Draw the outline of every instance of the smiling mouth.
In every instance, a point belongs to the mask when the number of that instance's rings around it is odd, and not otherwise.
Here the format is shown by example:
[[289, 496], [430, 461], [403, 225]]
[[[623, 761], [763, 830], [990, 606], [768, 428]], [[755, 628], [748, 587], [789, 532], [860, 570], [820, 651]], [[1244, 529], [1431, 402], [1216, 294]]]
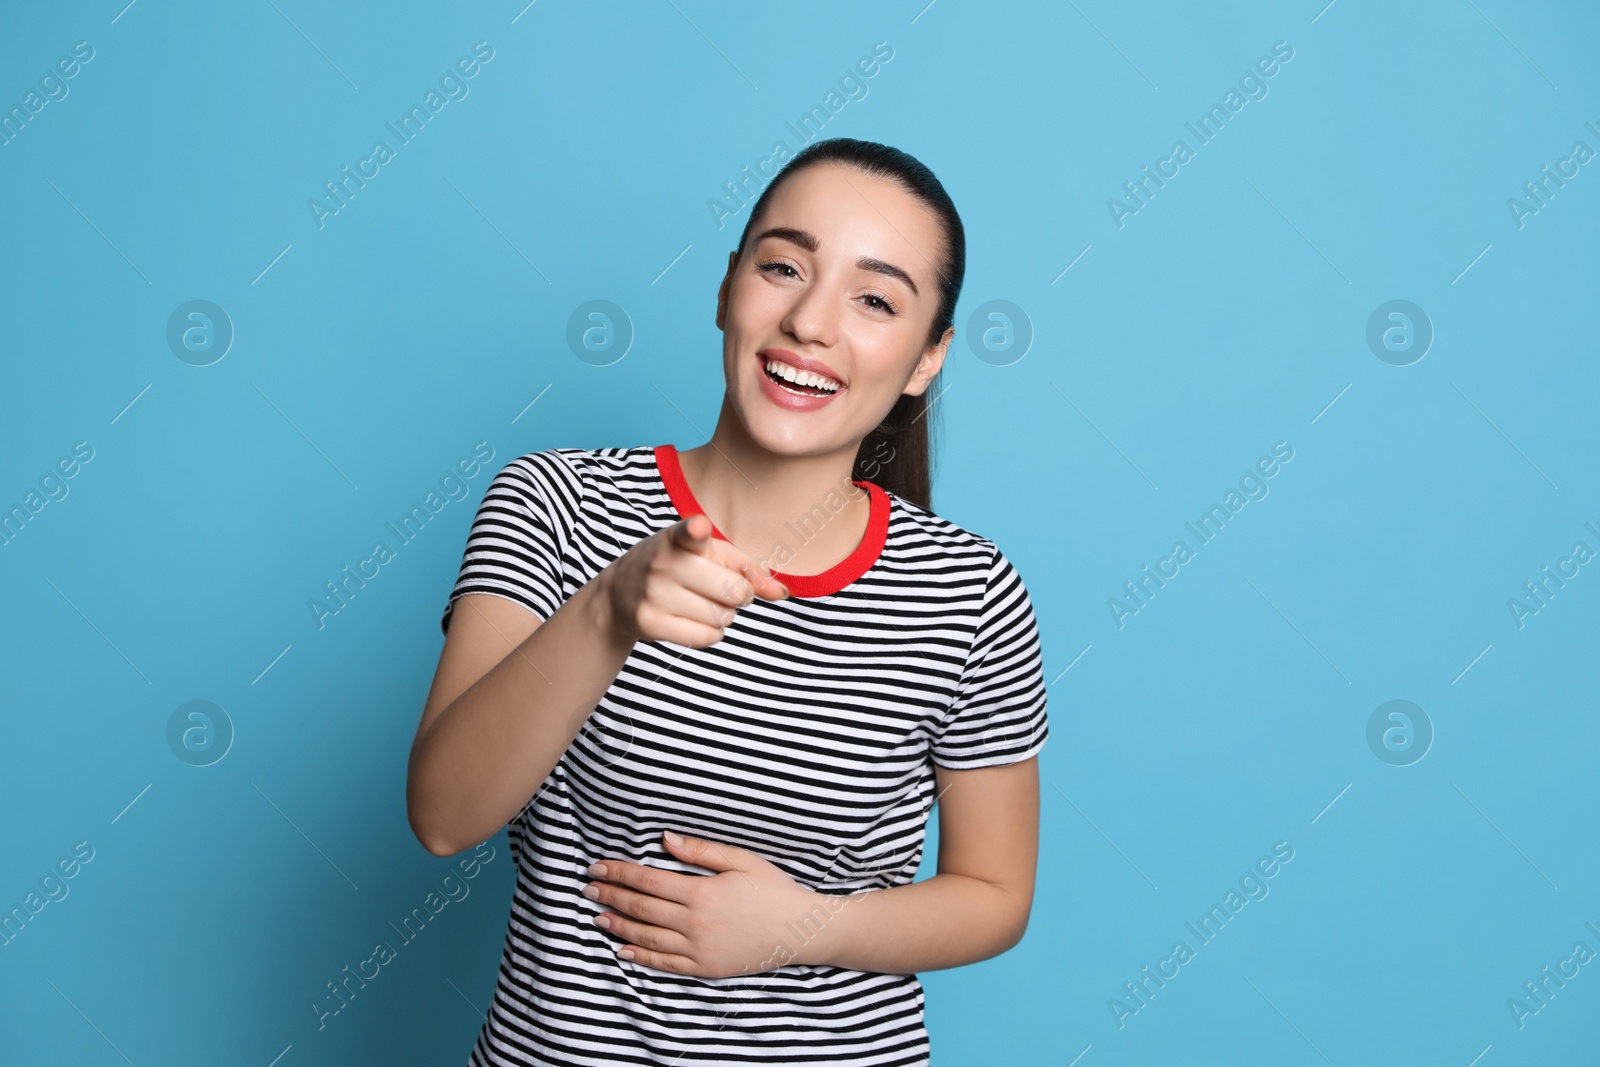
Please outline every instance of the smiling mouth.
[[842, 386], [838, 383], [815, 374], [798, 371], [793, 367], [776, 360], [769, 360], [764, 363], [764, 373], [778, 386], [797, 395], [812, 397], [833, 395], [841, 390]]

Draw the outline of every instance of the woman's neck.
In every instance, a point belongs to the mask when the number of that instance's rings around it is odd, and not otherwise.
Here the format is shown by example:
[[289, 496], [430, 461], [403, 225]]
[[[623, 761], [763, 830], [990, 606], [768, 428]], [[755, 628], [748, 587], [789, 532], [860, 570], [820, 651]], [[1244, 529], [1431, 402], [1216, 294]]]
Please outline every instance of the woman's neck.
[[781, 456], [764, 449], [750, 439], [724, 397], [723, 409], [710, 442], [678, 453], [683, 474], [696, 501], [728, 541], [774, 570], [797, 575], [819, 574], [845, 559], [863, 541], [870, 512], [869, 494], [851, 482], [855, 451], [800, 457]]

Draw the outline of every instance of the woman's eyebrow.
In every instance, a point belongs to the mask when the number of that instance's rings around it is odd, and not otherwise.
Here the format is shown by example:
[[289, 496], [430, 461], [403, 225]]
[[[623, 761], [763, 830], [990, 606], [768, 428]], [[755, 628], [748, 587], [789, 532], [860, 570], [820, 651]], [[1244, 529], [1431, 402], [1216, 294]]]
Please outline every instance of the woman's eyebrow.
[[[820, 243], [816, 236], [805, 230], [789, 227], [774, 227], [764, 230], [755, 236], [756, 243], [769, 237], [792, 242], [813, 253], [817, 251]], [[857, 268], [900, 279], [909, 287], [914, 295], [920, 296], [920, 291], [912, 278], [901, 268], [880, 259], [864, 256], [857, 259], [856, 264]]]

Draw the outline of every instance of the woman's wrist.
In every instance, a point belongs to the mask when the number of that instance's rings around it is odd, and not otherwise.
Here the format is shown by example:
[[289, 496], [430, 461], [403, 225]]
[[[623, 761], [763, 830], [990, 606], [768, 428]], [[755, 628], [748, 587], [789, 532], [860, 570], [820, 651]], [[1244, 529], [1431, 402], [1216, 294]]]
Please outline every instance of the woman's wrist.
[[792, 962], [799, 965], [829, 966], [839, 945], [849, 938], [848, 921], [852, 905], [861, 899], [862, 893], [842, 895], [815, 891], [811, 909], [802, 920], [792, 925], [788, 933], [798, 941]]
[[612, 572], [609, 567], [602, 570], [575, 595], [584, 598], [585, 615], [589, 628], [607, 646], [631, 648], [636, 639], [620, 622], [615, 613], [611, 589]]

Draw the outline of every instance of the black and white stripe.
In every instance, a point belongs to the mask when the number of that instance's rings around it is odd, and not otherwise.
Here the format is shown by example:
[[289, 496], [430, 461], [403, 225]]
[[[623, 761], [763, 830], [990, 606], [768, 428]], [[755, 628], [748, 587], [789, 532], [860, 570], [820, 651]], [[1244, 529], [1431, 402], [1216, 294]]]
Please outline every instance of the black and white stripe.
[[[746, 1064], [917, 1065], [930, 1062], [918, 977], [788, 964], [755, 974], [713, 980], [675, 975], [616, 958], [622, 939], [592, 924], [604, 906], [580, 895], [588, 864], [607, 855], [682, 873], [705, 874], [666, 853], [659, 837], [665, 829], [750, 848], [814, 891], [837, 894], [908, 884], [918, 869], [935, 792], [934, 764], [957, 770], [1012, 763], [1038, 753], [1049, 733], [1035, 613], [1020, 577], [995, 544], [890, 493], [885, 544], [864, 574], [834, 592], [742, 607], [718, 644], [704, 649], [641, 641], [564, 755], [508, 829], [518, 873], [495, 997], [470, 1058], [470, 1065]], [[510, 461], [490, 483], [470, 531], [462, 565], [440, 623], [446, 628], [456, 596], [476, 592], [509, 597], [544, 618], [629, 547], [681, 518], [651, 448], [556, 448]]]

